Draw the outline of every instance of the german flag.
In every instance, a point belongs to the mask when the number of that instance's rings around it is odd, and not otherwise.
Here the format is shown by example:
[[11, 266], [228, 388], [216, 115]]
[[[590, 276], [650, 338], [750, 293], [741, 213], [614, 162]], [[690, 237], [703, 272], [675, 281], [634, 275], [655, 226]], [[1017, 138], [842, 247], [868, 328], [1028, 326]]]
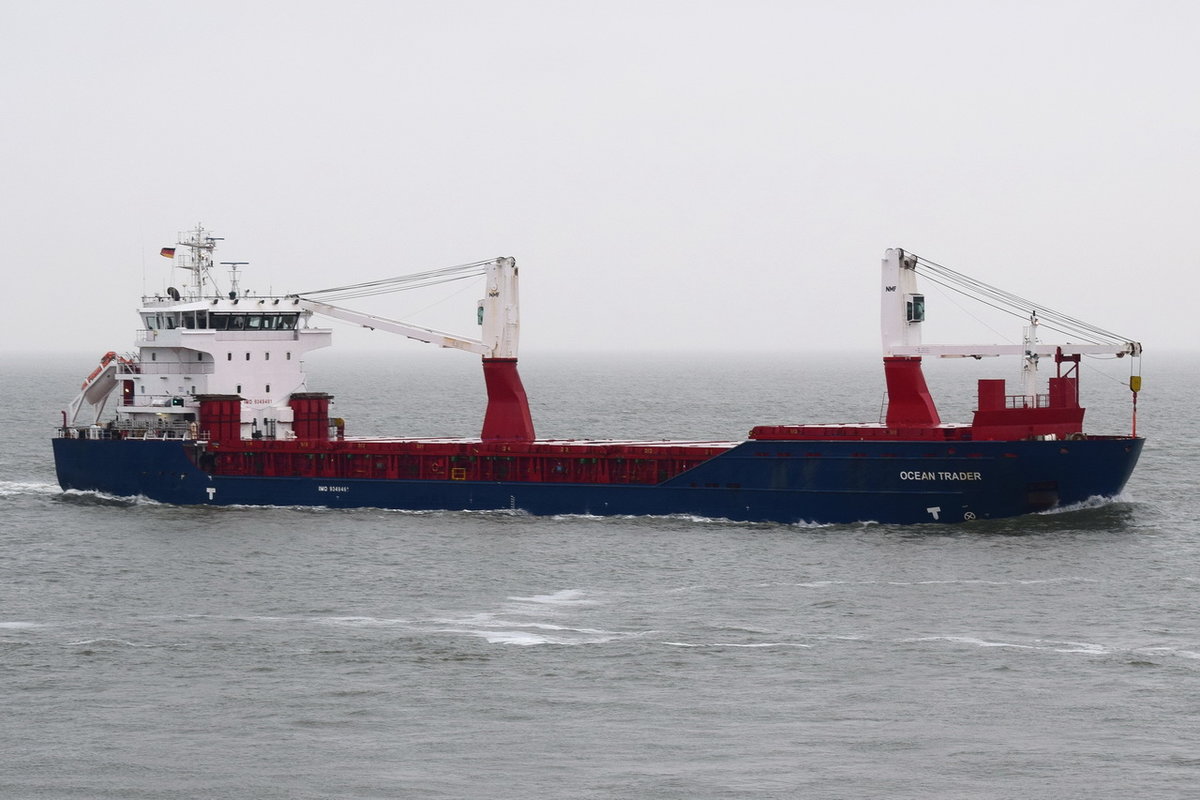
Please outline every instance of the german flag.
[[174, 258], [175, 254], [175, 247], [163, 247], [160, 251], [160, 255], [164, 257], [170, 258]]

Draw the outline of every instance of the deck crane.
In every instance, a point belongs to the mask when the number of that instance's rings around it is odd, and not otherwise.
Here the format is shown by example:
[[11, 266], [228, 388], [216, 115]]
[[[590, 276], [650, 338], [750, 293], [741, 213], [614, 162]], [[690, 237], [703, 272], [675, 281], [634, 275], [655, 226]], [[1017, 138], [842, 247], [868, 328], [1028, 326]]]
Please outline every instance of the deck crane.
[[482, 327], [479, 340], [341, 307], [322, 300], [322, 296], [351, 296], [369, 286], [378, 286], [380, 282], [299, 293], [288, 297], [296, 305], [317, 314], [369, 328], [398, 334], [420, 341], [481, 355], [487, 395], [487, 405], [481, 436], [485, 440], [532, 441], [535, 437], [527, 396], [517, 370], [519, 330], [518, 268], [514, 258], [503, 257], [463, 266], [468, 269], [481, 268], [486, 284], [485, 296], [478, 303], [478, 323]]
[[[1012, 411], [1027, 409], [1033, 414], [1048, 404], [1068, 406], [1082, 414], [1077, 402], [1077, 370], [1082, 355], [1141, 356], [1141, 344], [1067, 316], [1045, 309], [1027, 300], [961, 274], [902, 249], [894, 248], [886, 250], [881, 271], [881, 330], [888, 399], [887, 423], [938, 426], [940, 419], [920, 368], [923, 355], [945, 358], [1014, 355], [1022, 357], [1022, 394], [1005, 398], [1002, 392], [998, 399]], [[925, 296], [918, 291], [918, 271], [928, 280], [1029, 320], [1021, 344], [923, 344], [921, 326], [925, 319]], [[1060, 400], [1037, 393], [1037, 369], [1040, 358], [1053, 358], [1059, 374], [1051, 383], [1065, 388]], [[1050, 322], [1046, 326], [1086, 341], [1055, 344], [1041, 341], [1037, 332], [1045, 316]], [[1141, 377], [1129, 381], [1135, 403]], [[986, 402], [981, 394], [981, 411]], [[1071, 365], [1064, 373], [1063, 364]]]

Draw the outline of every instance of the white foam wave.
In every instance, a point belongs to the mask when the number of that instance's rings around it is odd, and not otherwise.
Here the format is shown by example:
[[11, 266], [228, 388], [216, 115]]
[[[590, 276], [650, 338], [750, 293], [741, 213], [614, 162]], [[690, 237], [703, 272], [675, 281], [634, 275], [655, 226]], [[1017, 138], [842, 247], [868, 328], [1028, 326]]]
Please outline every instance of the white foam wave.
[[1097, 644], [1084, 642], [1062, 641], [1064, 642], [1046, 642], [1055, 652], [1066, 653], [1074, 653], [1094, 655], [1103, 655], [1110, 652], [1106, 647]]
[[62, 489], [58, 485], [53, 483], [6, 481], [0, 481], [0, 497], [31, 496], [54, 496], [62, 493]]
[[761, 642], [743, 643], [717, 642], [695, 643], [672, 641], [664, 641], [660, 643], [667, 646], [686, 648], [709, 648], [713, 649], [730, 648], [760, 649], [765, 648], [794, 648], [811, 649], [812, 645], [792, 642]]
[[589, 513], [554, 514], [550, 518], [556, 520], [584, 520], [629, 522], [645, 524], [651, 524], [655, 522], [672, 521], [700, 525], [747, 527], [784, 527], [817, 528], [833, 527], [833, 524], [803, 521], [792, 523], [762, 522], [739, 520], [722, 517], [711, 517], [685, 513], [671, 514], [644, 514], [640, 515], [624, 514], [598, 515]]
[[585, 606], [596, 605], [597, 601], [585, 598], [585, 594], [582, 590], [566, 589], [549, 594], [528, 596], [511, 596], [506, 599], [517, 603], [550, 606]]
[[1083, 510], [1096, 509], [1127, 502], [1122, 494], [1114, 496], [1093, 496], [1079, 502], [1038, 512], [1036, 514], [1042, 516], [1051, 516]]
[[1069, 576], [1058, 578], [1034, 579], [1020, 579], [1011, 582], [1017, 585], [1032, 585], [1045, 584], [1068, 583], [1100, 583], [1098, 579], [1093, 578]]
[[69, 489], [56, 492], [63, 496], [69, 497], [88, 498], [102, 501], [108, 503], [115, 503], [125, 505], [163, 506], [167, 504], [142, 495], [131, 496], [127, 495], [117, 495], [95, 490], [86, 490]]
[[1001, 581], [978, 579], [932, 579], [912, 582], [902, 581], [888, 581], [887, 585], [993, 585], [1006, 585], [1009, 581]]
[[579, 589], [564, 589], [543, 594], [508, 597], [506, 603], [496, 610], [436, 619], [431, 622], [441, 626], [436, 632], [470, 635], [482, 638], [490, 643], [526, 645], [544, 644], [565, 645], [596, 644], [645, 635], [641, 632], [613, 631], [568, 621], [571, 614], [601, 603]]
[[902, 581], [888, 581], [888, 585], [902, 586], [907, 585], [980, 585], [984, 586], [1031, 585], [1081, 582], [1086, 583], [1097, 583], [1097, 579], [1070, 576], [1065, 577], [1042, 579], [995, 580], [987, 579], [935, 579], [910, 582]]
[[494, 620], [489, 624], [456, 624], [451, 620], [447, 620], [453, 627], [438, 628], [437, 632], [474, 636], [495, 644], [514, 644], [523, 646], [538, 645], [563, 645], [567, 646], [602, 644], [644, 635], [639, 633], [608, 631], [591, 628], [575, 628], [542, 624], [519, 623], [503, 620]]
[[335, 617], [321, 618], [316, 621], [323, 623], [353, 627], [382, 627], [406, 625], [410, 624], [409, 620], [394, 618], [383, 618], [359, 616], [347, 616], [345, 617]]
[[914, 639], [904, 640], [917, 642], [932, 641], [945, 641], [960, 644], [969, 644], [981, 647], [997, 647], [1023, 649], [1038, 649], [1033, 645], [1006, 642], [990, 641], [975, 637], [963, 636], [933, 636], [931, 637], [921, 637]]
[[558, 644], [563, 643], [554, 641], [547, 637], [525, 632], [511, 631], [503, 632], [482, 632], [478, 634], [490, 644], [509, 644], [521, 646], [529, 646], [545, 644]]
[[1050, 640], [1038, 639], [1029, 644], [990, 640], [969, 636], [930, 636], [917, 638], [899, 640], [906, 642], [933, 642], [940, 641], [986, 648], [1007, 648], [1092, 657], [1122, 654], [1133, 657], [1140, 656], [1158, 656], [1178, 658], [1190, 661], [1200, 661], [1200, 652], [1173, 646], [1160, 646], [1127, 648], [1070, 640]]
[[10, 622], [0, 622], [0, 629], [9, 630], [22, 630], [43, 627], [41, 624], [21, 621], [14, 621]]
[[1133, 650], [1134, 653], [1155, 653], [1178, 657], [1193, 660], [1200, 660], [1200, 653], [1193, 651], [1167, 646], [1160, 646], [1158, 647], [1146, 647]]
[[115, 646], [137, 648], [150, 648], [156, 645], [150, 644], [138, 643], [120, 639], [108, 637], [98, 637], [100, 638], [89, 639], [67, 642], [66, 645], [71, 647], [84, 646]]

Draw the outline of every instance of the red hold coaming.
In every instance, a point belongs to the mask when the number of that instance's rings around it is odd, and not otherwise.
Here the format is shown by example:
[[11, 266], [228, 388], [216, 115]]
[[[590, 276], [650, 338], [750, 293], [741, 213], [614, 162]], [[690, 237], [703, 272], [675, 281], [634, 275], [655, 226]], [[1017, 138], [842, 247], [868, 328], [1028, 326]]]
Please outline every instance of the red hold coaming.
[[241, 397], [237, 395], [208, 394], [199, 396], [199, 430], [208, 436], [209, 440], [215, 444], [237, 442], [241, 437]]
[[293, 413], [293, 428], [296, 438], [306, 440], [324, 441], [329, 439], [329, 408], [332, 396], [323, 392], [308, 392], [304, 393], [293, 393], [288, 400]]

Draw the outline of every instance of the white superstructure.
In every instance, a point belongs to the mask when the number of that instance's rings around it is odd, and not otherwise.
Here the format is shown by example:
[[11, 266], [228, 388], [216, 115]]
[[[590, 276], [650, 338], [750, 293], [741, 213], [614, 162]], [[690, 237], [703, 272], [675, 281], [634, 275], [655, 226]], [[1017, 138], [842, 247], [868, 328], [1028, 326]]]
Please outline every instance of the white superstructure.
[[[106, 425], [137, 434], [178, 438], [197, 437], [201, 399], [206, 396], [238, 397], [242, 438], [284, 439], [293, 437], [293, 396], [308, 392], [302, 358], [309, 352], [332, 344], [332, 331], [311, 324], [314, 313], [482, 356], [490, 399], [484, 433], [532, 439], [532, 425], [516, 368], [519, 335], [518, 272], [514, 259], [506, 257], [389, 279], [286, 296], [260, 295], [239, 288], [238, 269], [247, 262], [220, 262], [231, 268], [230, 290], [222, 292], [215, 282], [213, 256], [218, 239], [199, 225], [161, 253], [190, 274], [182, 291], [171, 286], [162, 294], [142, 298], [135, 352], [124, 355], [108, 352], [64, 415], [63, 427], [78, 430], [100, 426], [105, 410], [114, 402], [116, 419]], [[480, 338], [450, 334], [333, 305], [328, 301], [396, 291], [477, 276], [485, 278], [485, 295], [476, 306]]]
[[163, 248], [163, 255], [173, 257], [176, 267], [189, 271], [190, 279], [182, 291], [169, 287], [164, 295], [143, 296], [134, 354], [123, 356], [109, 354], [85, 384], [69, 411], [68, 425], [98, 424], [110, 397], [115, 398], [116, 425], [155, 434], [187, 435], [197, 418], [200, 396], [218, 394], [242, 396], [242, 424], [248, 439], [257, 432], [286, 439], [293, 419], [288, 400], [293, 393], [307, 391], [302, 359], [308, 352], [332, 344], [331, 330], [311, 325], [312, 310], [303, 307], [298, 297], [262, 296], [236, 288], [220, 294], [213, 277], [213, 252], [218, 240], [199, 226], [178, 241], [177, 248]]

